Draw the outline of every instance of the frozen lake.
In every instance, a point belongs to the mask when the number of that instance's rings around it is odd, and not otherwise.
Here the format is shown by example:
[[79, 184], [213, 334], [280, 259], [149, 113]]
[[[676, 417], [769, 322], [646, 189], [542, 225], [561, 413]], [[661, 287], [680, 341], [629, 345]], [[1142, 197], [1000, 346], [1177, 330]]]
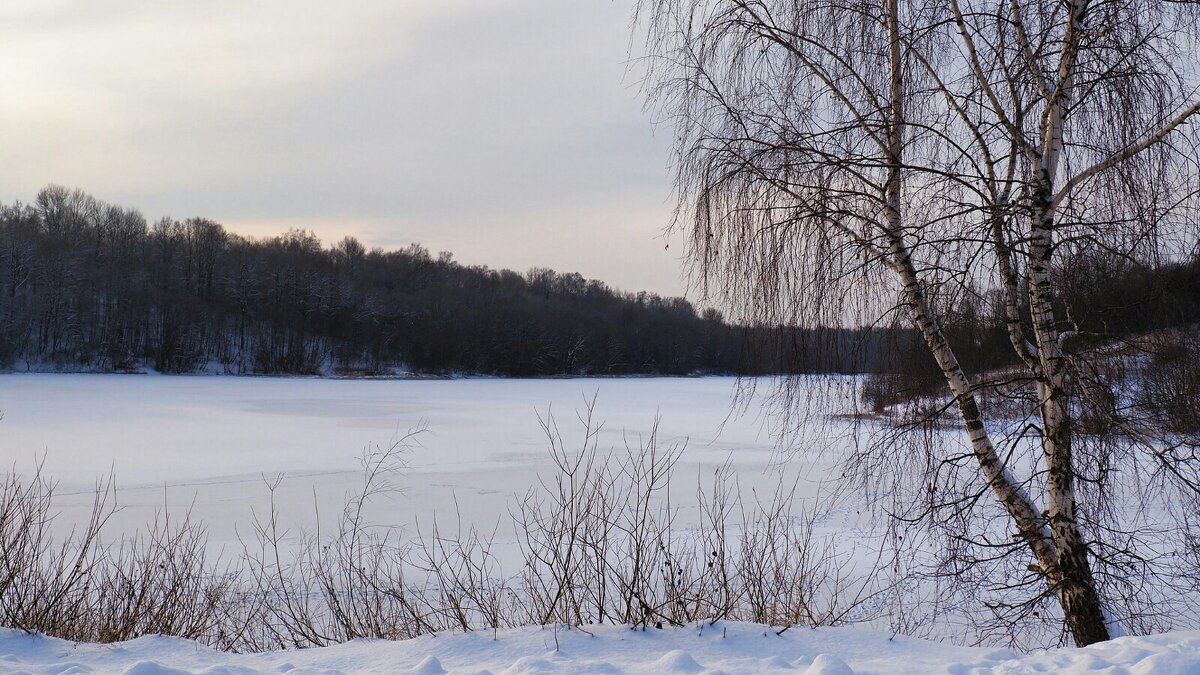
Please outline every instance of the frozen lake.
[[[660, 445], [687, 442], [679, 467], [681, 486], [672, 499], [686, 509], [698, 477], [729, 461], [744, 481], [776, 483], [781, 455], [768, 406], [761, 396], [736, 404], [736, 378], [582, 379], [333, 380], [329, 379], [16, 374], [0, 376], [0, 448], [7, 463], [24, 474], [41, 458], [45, 474], [58, 481], [64, 528], [90, 507], [94, 480], [111, 472], [116, 478], [121, 511], [113, 523], [118, 530], [141, 527], [163, 506], [176, 515], [188, 509], [208, 526], [213, 543], [231, 542], [247, 532], [253, 513], [264, 514], [269, 504], [268, 479], [282, 477], [275, 499], [287, 523], [308, 526], [318, 512], [322, 520], [337, 515], [346, 496], [361, 484], [360, 456], [374, 447], [386, 447], [410, 429], [423, 424], [429, 429], [406, 456], [407, 468], [395, 481], [404, 492], [376, 506], [373, 517], [386, 524], [404, 525], [461, 512], [465, 521], [486, 527], [502, 519], [513, 496], [524, 493], [549, 471], [547, 441], [537, 418], [552, 409], [568, 448], [583, 436], [576, 414], [595, 396], [595, 419], [603, 423], [600, 447], [622, 447], [648, 435], [658, 415]], [[802, 494], [811, 494], [829, 465], [811, 452], [790, 452], [786, 473], [800, 476]], [[807, 436], [803, 447], [821, 449], [841, 442], [836, 426]]]
[[[361, 457], [423, 424], [428, 430], [405, 455], [406, 467], [392, 479], [401, 492], [373, 501], [365, 513], [368, 524], [400, 528], [396, 541], [411, 542], [430, 533], [436, 516], [440, 533], [453, 541], [467, 525], [481, 529], [504, 579], [515, 578], [525, 560], [512, 516], [515, 501], [555, 472], [539, 417], [552, 409], [566, 449], [579, 448], [584, 429], [575, 415], [595, 396], [594, 420], [604, 423], [597, 445], [620, 452], [650, 436], [657, 416], [659, 447], [685, 443], [670, 490], [671, 528], [683, 540], [703, 533], [697, 495], [698, 482], [708, 489], [717, 468], [728, 464], [737, 476], [748, 511], [772, 499], [777, 485], [797, 485], [791, 514], [812, 518], [814, 553], [847, 589], [878, 572], [888, 522], [871, 521], [870, 494], [851, 486], [835, 501], [823, 484], [848, 448], [880, 427], [824, 417], [780, 416], [767, 398], [772, 382], [756, 382], [760, 395], [738, 399], [739, 382], [734, 378], [582, 379], [334, 380], [330, 379], [19, 374], [0, 376], [0, 444], [6, 464], [27, 475], [41, 460], [44, 474], [58, 481], [56, 531], [62, 535], [89, 515], [97, 476], [115, 475], [120, 508], [103, 535], [107, 542], [143, 530], [164, 509], [176, 519], [188, 512], [209, 531], [209, 552], [234, 561], [256, 545], [254, 522], [270, 514], [273, 482], [284, 553], [317, 523], [326, 542], [348, 498], [362, 487]], [[971, 629], [957, 609], [930, 600], [937, 590], [919, 577], [903, 588], [907, 604], [896, 605], [906, 618], [945, 638], [970, 639]], [[801, 382], [800, 391], [824, 390], [824, 404], [840, 401], [849, 380], [824, 379]], [[804, 432], [781, 447], [776, 428], [780, 419]], [[919, 547], [911, 550], [913, 568], [938, 562]], [[887, 604], [882, 596], [864, 606], [865, 617]], [[1009, 523], [1001, 517], [987, 525], [1002, 537]], [[742, 526], [736, 513], [729, 524], [734, 532]], [[944, 440], [961, 443], [952, 429]]]

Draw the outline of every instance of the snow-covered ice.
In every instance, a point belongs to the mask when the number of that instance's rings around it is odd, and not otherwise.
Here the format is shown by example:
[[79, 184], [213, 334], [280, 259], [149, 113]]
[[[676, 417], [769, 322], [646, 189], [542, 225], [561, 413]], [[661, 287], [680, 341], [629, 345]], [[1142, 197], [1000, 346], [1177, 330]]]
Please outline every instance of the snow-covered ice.
[[[265, 513], [270, 495], [264, 480], [284, 477], [275, 495], [280, 514], [292, 525], [309, 525], [317, 512], [324, 518], [338, 515], [347, 494], [361, 486], [360, 456], [372, 447], [383, 447], [421, 423], [429, 429], [406, 456], [407, 467], [396, 482], [404, 493], [380, 505], [372, 517], [381, 523], [404, 526], [460, 512], [464, 520], [486, 529], [550, 467], [547, 442], [537, 419], [551, 409], [568, 444], [582, 436], [577, 414], [595, 396], [595, 419], [604, 423], [600, 447], [619, 447], [647, 436], [658, 416], [660, 444], [688, 442], [679, 469], [691, 484], [677, 496], [686, 500], [694, 490], [697, 471], [708, 471], [728, 461], [744, 479], [776, 481], [772, 463], [780, 457], [761, 400], [734, 414], [735, 378], [675, 378], [383, 380], [20, 374], [0, 376], [0, 456], [22, 473], [30, 472], [38, 458], [44, 458], [44, 474], [60, 482], [58, 505], [65, 509], [60, 528], [82, 519], [91, 506], [95, 479], [111, 472], [117, 481], [120, 511], [110, 524], [109, 534], [141, 528], [165, 505], [177, 514], [190, 508], [215, 543], [234, 543], [247, 533], [252, 512]], [[828, 466], [827, 460], [811, 456], [789, 464], [789, 471], [804, 473], [809, 495]]]

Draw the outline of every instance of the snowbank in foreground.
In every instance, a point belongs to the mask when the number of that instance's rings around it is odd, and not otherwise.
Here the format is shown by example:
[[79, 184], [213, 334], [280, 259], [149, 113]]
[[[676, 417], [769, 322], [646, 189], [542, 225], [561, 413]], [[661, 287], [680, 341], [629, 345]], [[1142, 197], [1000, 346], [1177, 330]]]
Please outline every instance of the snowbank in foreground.
[[723, 623], [712, 626], [642, 631], [605, 625], [586, 632], [559, 628], [528, 628], [498, 633], [445, 634], [395, 642], [361, 640], [329, 648], [241, 655], [216, 652], [179, 638], [149, 637], [112, 645], [77, 644], [0, 628], [0, 673], [124, 673], [128, 675], [177, 675], [184, 673], [251, 675], [258, 673], [415, 673], [420, 674], [623, 673], [685, 674], [710, 673], [787, 673], [811, 675], [840, 675], [852, 673], [942, 673], [960, 675], [1039, 673], [1106, 673], [1110, 675], [1179, 675], [1200, 673], [1200, 631], [1172, 633], [1149, 637], [1123, 638], [1084, 649], [1064, 649], [1023, 656], [1006, 650], [954, 647], [858, 629], [793, 629], [780, 636], [757, 624]]

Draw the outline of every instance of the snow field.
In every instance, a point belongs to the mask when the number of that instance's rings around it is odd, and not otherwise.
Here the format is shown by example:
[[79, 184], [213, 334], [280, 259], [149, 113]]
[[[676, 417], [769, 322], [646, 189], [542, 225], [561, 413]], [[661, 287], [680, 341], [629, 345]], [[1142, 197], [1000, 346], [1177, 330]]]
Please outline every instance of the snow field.
[[[399, 491], [373, 499], [365, 511], [371, 524], [414, 530], [462, 525], [496, 533], [497, 555], [515, 561], [515, 538], [508, 515], [513, 502], [554, 472], [538, 417], [552, 414], [568, 448], [582, 441], [582, 426], [576, 415], [595, 399], [595, 421], [602, 423], [597, 445], [619, 452], [648, 438], [658, 418], [658, 447], [687, 444], [676, 470], [671, 495], [681, 529], [695, 524], [697, 481], [710, 482], [714, 469], [727, 463], [746, 489], [772, 490], [782, 480], [797, 481], [797, 497], [811, 501], [844, 440], [838, 430], [813, 431], [816, 442], [801, 441], [828, 454], [786, 455], [776, 444], [768, 408], [760, 400], [735, 408], [735, 378], [672, 378], [389, 380], [339, 380], [312, 378], [177, 377], [156, 375], [24, 374], [0, 376], [0, 457], [19, 473], [28, 474], [43, 461], [43, 475], [57, 481], [56, 506], [64, 511], [53, 526], [64, 534], [90, 516], [97, 477], [115, 477], [119, 509], [106, 528], [108, 538], [143, 529], [163, 510], [177, 519], [186, 513], [208, 530], [211, 557], [239, 555], [256, 517], [265, 517], [273, 503], [289, 532], [333, 527], [348, 498], [363, 488], [361, 457], [422, 426], [426, 428], [402, 455], [403, 469], [389, 479]], [[266, 485], [279, 479], [273, 494]], [[779, 459], [792, 458], [780, 471]]]
[[585, 674], [677, 675], [734, 674], [844, 675], [878, 673], [925, 675], [1017, 675], [1022, 674], [1191, 675], [1200, 672], [1200, 631], [1115, 640], [1083, 649], [1060, 649], [1023, 656], [1006, 650], [955, 647], [855, 628], [794, 629], [782, 634], [755, 624], [721, 623], [675, 629], [638, 631], [612, 626], [591, 627], [583, 631], [551, 627], [429, 636], [398, 642], [361, 640], [326, 648], [256, 654], [220, 653], [174, 637], [148, 637], [111, 645], [78, 644], [7, 630], [0, 631], [0, 671], [33, 675], [103, 673], [131, 675], [166, 675], [347, 674], [482, 675]]

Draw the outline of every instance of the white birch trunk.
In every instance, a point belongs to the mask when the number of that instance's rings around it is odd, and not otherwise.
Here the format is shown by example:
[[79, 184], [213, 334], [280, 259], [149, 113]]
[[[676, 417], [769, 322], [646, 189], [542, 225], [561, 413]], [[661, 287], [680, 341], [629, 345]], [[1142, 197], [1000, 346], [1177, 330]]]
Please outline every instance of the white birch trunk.
[[988, 434], [969, 381], [944, 333], [933, 318], [926, 296], [903, 238], [902, 221], [902, 162], [904, 119], [903, 109], [904, 93], [897, 0], [888, 0], [886, 8], [889, 46], [890, 92], [891, 113], [887, 133], [888, 175], [885, 187], [885, 224], [889, 247], [889, 264], [901, 281], [903, 302], [909, 309], [911, 317], [939, 366], [954, 398], [976, 459], [991, 491], [1013, 519], [1020, 537], [1029, 547], [1041, 568], [1054, 575], [1057, 557], [1051, 533], [1046, 527], [1032, 501], [1001, 460]]
[[1061, 328], [1056, 315], [1050, 274], [1054, 248], [1055, 184], [1062, 154], [1065, 113], [1073, 97], [1075, 63], [1078, 57], [1080, 24], [1087, 6], [1086, 0], [1073, 0], [1064, 34], [1057, 83], [1048, 97], [1041, 130], [1042, 154], [1032, 202], [1029, 253], [1029, 302], [1038, 357], [1036, 379], [1041, 421], [1041, 441], [1047, 480], [1046, 494], [1048, 523], [1058, 556], [1056, 574], [1051, 586], [1062, 607], [1067, 625], [1077, 645], [1083, 646], [1110, 639], [1087, 550], [1077, 520], [1072, 449], [1071, 384]]

